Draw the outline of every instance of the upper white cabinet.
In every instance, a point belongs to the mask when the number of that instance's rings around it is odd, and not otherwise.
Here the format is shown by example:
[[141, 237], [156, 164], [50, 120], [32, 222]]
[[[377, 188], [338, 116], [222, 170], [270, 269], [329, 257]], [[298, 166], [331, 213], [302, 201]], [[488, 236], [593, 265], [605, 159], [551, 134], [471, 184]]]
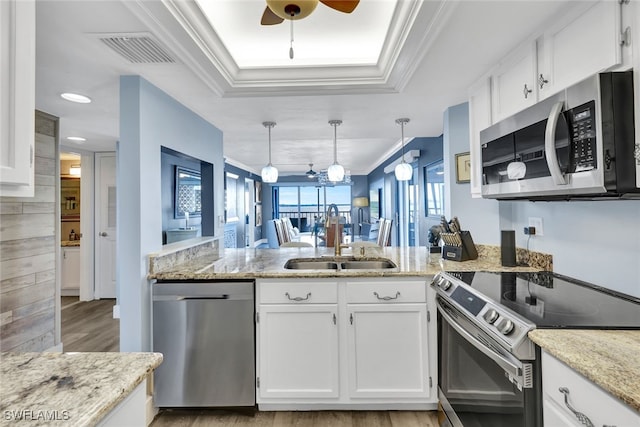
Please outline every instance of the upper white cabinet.
[[640, 425], [640, 415], [629, 406], [591, 382], [554, 357], [543, 351], [542, 358], [543, 412], [544, 427], [577, 427], [588, 425], [586, 418], [596, 426], [635, 426]]
[[537, 70], [537, 63], [536, 42], [533, 41], [515, 51], [497, 67], [491, 77], [493, 86], [492, 95], [493, 117], [497, 121], [509, 116], [516, 112], [534, 104], [537, 100], [537, 92], [535, 82], [535, 78]]
[[34, 183], [35, 69], [35, 2], [31, 0], [0, 0], [0, 61], [3, 65], [0, 75], [0, 196], [23, 197], [34, 197]]
[[627, 13], [626, 6], [622, 6], [616, 1], [600, 1], [575, 17], [564, 19], [552, 26], [544, 32], [543, 38], [544, 42], [538, 71], [540, 98], [544, 98], [578, 82], [596, 73], [614, 68], [622, 63], [621, 28], [621, 13]]
[[469, 127], [471, 167], [471, 174], [470, 181], [472, 197], [478, 198], [481, 197], [482, 174], [480, 136], [480, 132], [492, 124], [491, 105], [491, 80], [488, 76], [481, 79], [469, 89], [469, 114], [470, 120]]

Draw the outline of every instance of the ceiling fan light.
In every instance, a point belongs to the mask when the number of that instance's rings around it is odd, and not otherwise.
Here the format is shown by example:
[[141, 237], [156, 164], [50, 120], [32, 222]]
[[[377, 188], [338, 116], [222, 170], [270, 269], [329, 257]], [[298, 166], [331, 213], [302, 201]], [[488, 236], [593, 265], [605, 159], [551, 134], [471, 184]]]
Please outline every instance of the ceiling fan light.
[[[310, 15], [314, 11], [318, 4], [319, 0], [265, 0], [268, 6], [274, 14], [283, 19], [292, 20], [297, 20], [302, 19]], [[291, 6], [296, 6], [300, 11], [293, 15], [288, 11], [291, 10]]]
[[344, 167], [337, 163], [335, 163], [328, 167], [327, 173], [329, 181], [334, 182], [339, 182], [343, 180], [344, 178], [345, 172]]
[[413, 169], [411, 165], [403, 161], [395, 167], [395, 175], [397, 180], [400, 181], [407, 181], [411, 179], [412, 177]]
[[265, 183], [273, 183], [277, 182], [278, 176], [278, 169], [269, 163], [267, 166], [263, 167], [261, 173], [262, 181]]

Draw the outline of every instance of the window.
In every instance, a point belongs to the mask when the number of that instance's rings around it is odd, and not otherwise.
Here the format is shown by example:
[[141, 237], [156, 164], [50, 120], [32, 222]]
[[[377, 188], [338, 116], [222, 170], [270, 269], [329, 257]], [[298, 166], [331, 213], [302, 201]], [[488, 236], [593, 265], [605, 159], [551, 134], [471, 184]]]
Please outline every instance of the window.
[[425, 167], [425, 216], [439, 216], [444, 214], [444, 164], [442, 160]]
[[317, 220], [325, 215], [329, 204], [333, 203], [337, 205], [341, 216], [346, 218], [347, 223], [351, 223], [351, 187], [347, 185], [330, 187], [320, 186], [281, 186], [274, 188], [274, 194], [277, 194], [277, 211], [280, 218], [289, 217], [293, 225], [303, 231], [310, 231]]

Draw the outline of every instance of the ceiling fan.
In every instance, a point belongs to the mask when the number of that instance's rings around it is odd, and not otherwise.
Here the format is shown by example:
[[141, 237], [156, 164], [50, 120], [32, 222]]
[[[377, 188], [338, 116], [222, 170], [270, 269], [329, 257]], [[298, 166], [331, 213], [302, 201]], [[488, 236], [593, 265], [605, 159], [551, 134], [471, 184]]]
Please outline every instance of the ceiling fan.
[[310, 166], [310, 170], [305, 173], [308, 178], [310, 179], [314, 179], [318, 173], [312, 169], [313, 163], [310, 163], [309, 166]]
[[360, 0], [266, 0], [267, 5], [263, 14], [261, 21], [261, 25], [273, 25], [282, 23], [285, 19], [290, 20], [297, 20], [302, 19], [310, 15], [315, 9], [319, 2], [335, 10], [346, 13], [351, 13], [357, 6]]

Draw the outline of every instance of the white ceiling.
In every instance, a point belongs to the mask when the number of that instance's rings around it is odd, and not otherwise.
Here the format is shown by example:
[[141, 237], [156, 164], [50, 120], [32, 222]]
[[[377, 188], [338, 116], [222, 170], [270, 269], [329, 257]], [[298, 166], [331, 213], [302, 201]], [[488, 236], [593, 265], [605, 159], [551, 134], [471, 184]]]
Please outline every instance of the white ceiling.
[[[265, 5], [263, 0], [212, 0], [206, 3], [219, 12], [221, 22], [212, 19], [215, 31], [194, 1], [182, 0], [67, 1], [41, 0], [37, 2], [37, 57], [36, 108], [60, 117], [62, 143], [69, 148], [96, 151], [114, 150], [118, 138], [119, 76], [137, 74], [145, 78], [222, 130], [224, 137], [224, 154], [229, 162], [259, 173], [267, 158], [267, 131], [262, 125], [263, 120], [278, 122], [272, 132], [273, 162], [281, 174], [304, 173], [312, 162], [315, 170], [323, 169], [333, 162], [333, 130], [327, 120], [343, 119], [338, 131], [338, 161], [354, 174], [366, 174], [400, 147], [400, 127], [394, 123], [399, 116], [412, 119], [405, 127], [405, 137], [437, 136], [442, 133], [442, 115], [446, 108], [466, 101], [467, 87], [551, 17], [574, 5], [575, 1], [479, 1], [428, 0], [424, 1], [362, 0], [353, 14], [343, 14], [320, 4], [310, 17], [294, 22], [296, 59], [288, 59], [289, 21], [271, 28], [258, 25]], [[101, 43], [97, 35], [117, 33], [148, 33], [175, 59], [174, 63], [132, 64]], [[73, 104], [58, 97], [61, 92], [79, 92], [92, 98], [92, 104]], [[88, 140], [81, 145], [64, 140], [68, 136], [83, 136]]]

